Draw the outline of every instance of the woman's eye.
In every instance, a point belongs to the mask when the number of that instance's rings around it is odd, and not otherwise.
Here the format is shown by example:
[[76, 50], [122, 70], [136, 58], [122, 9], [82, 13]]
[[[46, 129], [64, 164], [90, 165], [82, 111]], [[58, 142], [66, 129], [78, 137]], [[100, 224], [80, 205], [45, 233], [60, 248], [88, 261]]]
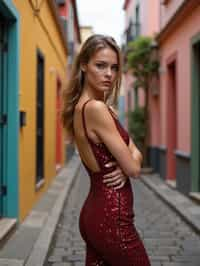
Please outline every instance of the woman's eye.
[[112, 70], [118, 72], [119, 68], [118, 66], [114, 66], [113, 65]]
[[104, 67], [104, 65], [102, 64], [96, 64], [96, 65], [99, 69], [103, 69]]

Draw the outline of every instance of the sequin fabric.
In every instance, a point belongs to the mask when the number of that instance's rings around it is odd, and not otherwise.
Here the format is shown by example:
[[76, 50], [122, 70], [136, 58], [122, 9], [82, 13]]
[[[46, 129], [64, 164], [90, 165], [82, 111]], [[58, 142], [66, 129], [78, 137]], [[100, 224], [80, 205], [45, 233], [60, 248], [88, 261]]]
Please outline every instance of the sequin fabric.
[[[115, 160], [112, 155], [103, 143], [96, 144], [88, 137], [85, 119], [84, 110], [88, 100], [84, 104], [82, 110], [83, 127], [87, 138], [101, 171], [96, 172], [92, 171], [83, 163], [90, 177], [90, 190], [81, 210], [79, 221], [79, 227], [82, 237], [86, 243], [86, 266], [149, 266], [150, 262], [143, 244], [134, 225], [133, 200], [133, 193], [129, 178], [121, 189], [115, 190], [106, 186], [102, 181], [103, 175], [114, 170], [114, 166], [106, 169], [105, 164], [111, 160]], [[117, 128], [121, 136], [127, 145], [129, 144], [129, 135], [121, 125], [109, 107], [108, 108], [115, 122]]]

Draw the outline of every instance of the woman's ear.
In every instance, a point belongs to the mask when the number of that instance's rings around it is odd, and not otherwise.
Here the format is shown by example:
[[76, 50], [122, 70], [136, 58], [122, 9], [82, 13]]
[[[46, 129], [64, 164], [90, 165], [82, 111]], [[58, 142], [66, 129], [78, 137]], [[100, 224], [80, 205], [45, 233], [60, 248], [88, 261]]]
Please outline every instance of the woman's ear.
[[86, 70], [87, 66], [85, 64], [81, 64], [80, 68], [82, 72], [86, 72]]

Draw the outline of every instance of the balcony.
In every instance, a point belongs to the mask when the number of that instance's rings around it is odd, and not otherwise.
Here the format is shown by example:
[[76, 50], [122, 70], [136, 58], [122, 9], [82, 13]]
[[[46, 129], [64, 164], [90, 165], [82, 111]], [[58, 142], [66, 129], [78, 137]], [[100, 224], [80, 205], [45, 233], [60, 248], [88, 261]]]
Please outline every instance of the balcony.
[[128, 29], [127, 27], [126, 35], [126, 39], [127, 43], [131, 41], [134, 41], [140, 34], [140, 23], [138, 22], [134, 22], [136, 23], [131, 22], [129, 25]]

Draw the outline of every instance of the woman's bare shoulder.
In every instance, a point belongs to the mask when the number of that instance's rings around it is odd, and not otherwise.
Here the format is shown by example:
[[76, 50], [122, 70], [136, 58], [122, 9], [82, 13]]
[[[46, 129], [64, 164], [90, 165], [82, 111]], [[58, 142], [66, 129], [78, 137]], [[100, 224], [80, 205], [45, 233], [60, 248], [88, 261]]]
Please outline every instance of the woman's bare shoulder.
[[86, 108], [88, 113], [92, 116], [95, 115], [97, 115], [102, 112], [108, 112], [108, 108], [106, 104], [102, 101], [93, 99], [91, 100], [87, 103], [87, 108]]
[[87, 103], [87, 107], [85, 111], [86, 111], [86, 116], [88, 117], [89, 121], [93, 122], [93, 123], [95, 126], [102, 125], [103, 127], [104, 123], [108, 124], [112, 124], [112, 119], [113, 121], [111, 114], [110, 114], [108, 106], [102, 101], [98, 100], [92, 100]]
[[109, 107], [116, 117], [118, 118], [118, 112], [113, 106], [109, 106]]
[[105, 103], [103, 101], [97, 100], [93, 99], [95, 100], [90, 100], [87, 105], [88, 105], [88, 109], [95, 111], [108, 111], [108, 107], [110, 108], [113, 113], [117, 116], [118, 116], [118, 113], [116, 109], [112, 106], [111, 105], [109, 106]]

